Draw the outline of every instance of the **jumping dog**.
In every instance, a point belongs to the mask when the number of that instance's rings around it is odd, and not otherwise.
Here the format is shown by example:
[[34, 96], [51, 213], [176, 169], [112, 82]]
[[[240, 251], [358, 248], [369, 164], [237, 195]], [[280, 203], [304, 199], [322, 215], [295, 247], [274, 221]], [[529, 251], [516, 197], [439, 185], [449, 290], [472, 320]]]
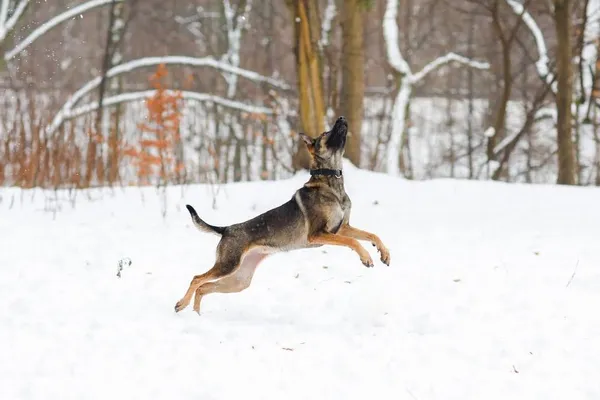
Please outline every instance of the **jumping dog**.
[[390, 253], [377, 235], [352, 227], [349, 223], [351, 208], [351, 201], [344, 188], [344, 180], [342, 172], [343, 156], [349, 127], [344, 116], [338, 118], [330, 131], [323, 133], [314, 139], [302, 133], [300, 135], [307, 147], [311, 157], [310, 178], [286, 203], [244, 222], [227, 226], [214, 226], [207, 223], [200, 218], [192, 206], [186, 205], [196, 229], [219, 235], [221, 239], [217, 246], [216, 262], [210, 270], [203, 274], [194, 276], [185, 295], [175, 305], [176, 313], [187, 307], [195, 294], [193, 309], [199, 313], [201, 300], [206, 295], [212, 293], [231, 293], [240, 292], [249, 287], [254, 273], [259, 263], [270, 254], [298, 249], [319, 247], [323, 245], [345, 246], [355, 251], [363, 264], [367, 267], [373, 267], [373, 262], [368, 252], [357, 240], [370, 241], [379, 250], [381, 261], [388, 266], [390, 262]]

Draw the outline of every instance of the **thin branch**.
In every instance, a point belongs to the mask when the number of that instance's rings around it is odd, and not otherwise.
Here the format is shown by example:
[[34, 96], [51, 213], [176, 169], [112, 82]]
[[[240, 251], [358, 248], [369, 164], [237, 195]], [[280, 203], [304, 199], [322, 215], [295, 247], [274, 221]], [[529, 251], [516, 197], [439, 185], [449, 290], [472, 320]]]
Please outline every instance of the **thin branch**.
[[8, 11], [10, 0], [3, 0], [0, 4], [0, 38], [3, 38], [3, 33], [7, 31], [4, 27], [8, 16]]
[[[164, 57], [150, 57], [138, 59], [123, 63], [110, 69], [106, 73], [106, 79], [140, 68], [162, 64], [172, 65], [208, 66], [214, 68], [241, 76], [256, 82], [266, 83], [277, 88], [287, 90], [291, 88], [287, 83], [271, 78], [263, 76], [255, 72], [235, 67], [223, 62], [218, 61], [211, 57], [198, 58], [183, 56], [168, 56]], [[63, 116], [69, 114], [70, 110], [84, 97], [100, 85], [103, 77], [99, 76], [91, 80], [70, 96], [63, 106], [57, 114], [49, 128], [50, 132], [56, 130], [63, 121]]]
[[533, 101], [531, 110], [527, 113], [524, 124], [521, 130], [517, 131], [512, 134], [507, 136], [496, 145], [493, 150], [494, 156], [498, 156], [503, 151], [514, 145], [526, 131], [530, 129], [533, 123], [545, 118], [552, 117], [556, 118], [556, 110], [552, 110], [548, 108], [540, 108], [541, 105], [549, 90], [549, 86], [544, 85]]
[[[258, 114], [273, 115], [273, 110], [269, 108], [252, 105], [227, 99], [217, 96], [209, 94], [187, 91], [180, 91], [164, 90], [165, 94], [170, 95], [181, 95], [182, 98], [201, 102], [212, 102], [220, 105], [226, 107], [254, 114]], [[156, 94], [157, 90], [147, 90], [145, 91], [131, 92], [119, 94], [114, 96], [106, 97], [102, 103], [102, 107], [107, 107], [118, 104], [136, 101], [151, 97]], [[63, 121], [70, 120], [91, 112], [98, 110], [100, 106], [97, 101], [94, 101], [71, 110], [68, 114], [63, 117]]]
[[426, 75], [443, 65], [447, 64], [451, 62], [457, 62], [469, 66], [473, 68], [485, 70], [485, 69], [489, 69], [490, 65], [489, 63], [476, 61], [470, 59], [452, 52], [451, 52], [443, 56], [438, 58], [428, 64], [420, 71], [410, 77], [411, 83], [416, 83], [423, 79]]
[[556, 93], [556, 85], [554, 81], [553, 75], [550, 71], [549, 64], [548, 52], [543, 34], [536, 21], [535, 20], [522, 4], [514, 0], [505, 0], [515, 13], [520, 16], [531, 32], [535, 41], [539, 57], [535, 65], [539, 76], [548, 84], [552, 86], [552, 90]]
[[[50, 19], [37, 28], [28, 36], [18, 44], [11, 50], [5, 53], [4, 58], [7, 62], [24, 50], [36, 40], [51, 29], [64, 22], [85, 12], [98, 7], [110, 4], [113, 0], [91, 0], [64, 12]], [[123, 1], [124, 0], [114, 0], [118, 2]]]
[[388, 0], [387, 3], [383, 19], [383, 32], [386, 46], [386, 50], [388, 61], [393, 68], [398, 72], [404, 75], [412, 75], [410, 67], [400, 52], [399, 41], [399, 35], [397, 21], [398, 0]]
[[[229, 0], [224, 0], [223, 4], [224, 8], [224, 14], [226, 22], [228, 48], [226, 53], [221, 56], [221, 61], [231, 64], [234, 67], [239, 67], [240, 63], [240, 57], [239, 57], [242, 33], [249, 25], [248, 20], [252, 5], [252, 0], [242, 1], [236, 10], [232, 8]], [[228, 86], [227, 91], [227, 95], [230, 99], [234, 96], [237, 88], [238, 75], [227, 73], [223, 74]]]
[[29, 0], [23, 0], [18, 3], [13, 13], [10, 18], [6, 19], [8, 10], [8, 6], [9, 0], [4, 0], [2, 4], [3, 8], [6, 7], [6, 13], [3, 20], [0, 16], [0, 43], [6, 38], [7, 34], [13, 30], [16, 24], [21, 17], [24, 12], [29, 4]]
[[518, 17], [517, 23], [516, 23], [512, 29], [512, 30], [508, 39], [508, 43], [512, 43], [513, 41], [517, 36], [517, 34], [521, 25], [524, 21], [523, 14], [529, 5], [529, 4], [531, 0], [526, 0], [522, 3], [520, 3], [522, 9], [522, 13], [516, 13]]

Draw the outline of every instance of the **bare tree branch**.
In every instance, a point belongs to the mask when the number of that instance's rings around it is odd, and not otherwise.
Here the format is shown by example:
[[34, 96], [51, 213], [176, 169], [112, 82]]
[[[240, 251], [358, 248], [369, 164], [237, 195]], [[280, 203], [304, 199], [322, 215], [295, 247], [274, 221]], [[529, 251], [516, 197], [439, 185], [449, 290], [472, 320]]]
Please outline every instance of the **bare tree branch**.
[[[107, 79], [140, 68], [162, 64], [169, 65], [173, 65], [206, 66], [239, 75], [255, 82], [266, 83], [274, 87], [285, 90], [291, 89], [287, 83], [271, 78], [263, 76], [255, 72], [235, 67], [223, 62], [218, 61], [211, 57], [198, 58], [183, 56], [167, 56], [165, 57], [150, 57], [138, 59], [123, 63], [108, 70], [105, 75]], [[100, 85], [103, 77], [99, 76], [91, 80], [70, 96], [53, 120], [49, 128], [50, 132], [56, 130], [63, 122], [64, 115], [68, 115], [73, 107], [84, 97]]]
[[16, 24], [21, 17], [24, 12], [29, 4], [29, 0], [23, 0], [18, 3], [17, 4], [14, 11], [8, 19], [8, 9], [10, 0], [3, 0], [1, 5], [0, 14], [0, 44], [6, 38], [7, 34], [13, 30]]
[[[47, 21], [37, 28], [11, 50], [4, 54], [4, 60], [9, 61], [24, 50], [44, 34], [53, 28], [66, 21], [81, 14], [98, 7], [110, 4], [113, 0], [95, 0], [91, 0], [64, 12]], [[114, 0], [118, 2], [123, 0]]]
[[[273, 115], [273, 110], [269, 108], [252, 105], [232, 100], [209, 94], [186, 91], [179, 91], [165, 90], [166, 95], [175, 95], [180, 94], [182, 98], [202, 102], [210, 102], [218, 104], [222, 106], [254, 114]], [[72, 110], [67, 114], [63, 114], [63, 122], [89, 113], [97, 110], [101, 107], [107, 107], [122, 103], [133, 102], [151, 97], [156, 94], [157, 90], [145, 90], [147, 91], [130, 92], [104, 98], [101, 106], [96, 101], [83, 105]]]
[[489, 69], [490, 65], [489, 63], [472, 60], [466, 57], [457, 54], [452, 52], [445, 55], [434, 60], [428, 64], [420, 71], [415, 74], [410, 76], [411, 83], [416, 83], [420, 81], [424, 78], [430, 73], [440, 67], [444, 65], [452, 62], [456, 62], [473, 68], [485, 70], [485, 69]]

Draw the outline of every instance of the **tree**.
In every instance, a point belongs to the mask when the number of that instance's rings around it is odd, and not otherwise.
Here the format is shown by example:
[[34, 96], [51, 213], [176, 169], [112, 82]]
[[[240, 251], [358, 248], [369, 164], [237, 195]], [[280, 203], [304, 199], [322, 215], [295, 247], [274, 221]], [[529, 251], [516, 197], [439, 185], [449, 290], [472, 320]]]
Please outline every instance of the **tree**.
[[557, 92], [556, 96], [557, 118], [558, 167], [558, 176], [557, 183], [562, 184], [571, 185], [576, 184], [576, 175], [574, 151], [574, 147], [572, 137], [572, 114], [571, 109], [573, 88], [572, 75], [572, 59], [570, 4], [570, 0], [554, 0], [554, 17], [557, 40]]
[[[556, 75], [550, 70], [550, 62], [544, 37], [542, 32], [535, 20], [520, 3], [514, 0], [506, 0], [516, 14], [520, 14], [535, 40], [538, 52], [538, 60], [535, 65], [539, 76], [551, 89], [555, 96], [556, 109], [549, 112], [543, 111], [555, 118], [557, 133], [558, 157], [558, 174], [557, 183], [562, 184], [576, 184], [578, 171], [575, 154], [578, 150], [573, 142], [573, 130], [572, 121], [576, 120], [576, 125], [579, 129], [588, 118], [593, 100], [593, 79], [589, 70], [593, 69], [597, 56], [597, 51], [589, 46], [580, 46], [580, 65], [586, 65], [582, 68], [580, 98], [578, 105], [583, 102], [583, 107], [573, 107], [574, 77], [572, 61], [573, 47], [571, 41], [572, 35], [571, 4], [569, 0], [553, 0], [553, 12], [554, 26], [557, 39], [556, 62]], [[599, 35], [596, 27], [590, 31], [588, 24], [597, 17], [591, 15], [597, 13], [598, 5], [596, 0], [585, 3], [583, 9], [584, 13], [582, 35], [586, 33], [590, 36], [589, 40], [593, 43]]]
[[387, 0], [383, 23], [383, 32], [386, 44], [387, 61], [396, 73], [399, 81], [399, 89], [394, 104], [392, 120], [392, 130], [387, 151], [386, 162], [388, 174], [397, 175], [401, 173], [399, 166], [399, 156], [406, 124], [407, 112], [414, 86], [420, 83], [428, 74], [449, 63], [455, 62], [479, 69], [489, 69], [489, 63], [475, 61], [451, 52], [434, 60], [426, 65], [418, 73], [413, 73], [411, 68], [400, 52], [397, 20], [398, 0]]
[[[317, 14], [318, 6], [317, 0], [292, 0], [287, 3], [293, 15], [294, 26], [295, 52], [300, 114], [300, 120], [302, 128], [307, 135], [314, 137], [325, 131], [325, 109], [324, 105], [320, 63], [321, 59], [318, 47], [320, 39], [320, 28], [319, 19]], [[309, 156], [305, 146], [298, 142], [296, 151], [293, 157], [292, 164], [294, 170], [309, 168]]]
[[361, 156], [361, 134], [365, 85], [365, 79], [364, 75], [365, 65], [363, 34], [363, 11], [367, 6], [364, 0], [345, 0], [341, 8], [342, 52], [341, 58], [342, 80], [339, 97], [340, 101], [340, 114], [346, 116], [351, 135], [346, 146], [345, 156], [356, 166], [360, 166]]

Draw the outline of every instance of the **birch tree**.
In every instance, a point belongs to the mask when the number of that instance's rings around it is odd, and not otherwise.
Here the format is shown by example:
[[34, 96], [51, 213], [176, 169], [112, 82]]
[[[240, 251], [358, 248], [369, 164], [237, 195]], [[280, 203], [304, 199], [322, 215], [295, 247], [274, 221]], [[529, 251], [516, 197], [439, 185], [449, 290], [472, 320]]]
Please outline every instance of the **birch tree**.
[[408, 106], [410, 102], [414, 87], [423, 81], [426, 76], [443, 66], [453, 63], [463, 64], [469, 67], [483, 70], [489, 68], [489, 63], [472, 60], [452, 52], [437, 58], [424, 66], [420, 71], [414, 72], [401, 53], [399, 45], [399, 33], [397, 21], [397, 13], [399, 5], [398, 0], [387, 0], [383, 21], [383, 32], [386, 48], [387, 61], [399, 77], [400, 82], [398, 92], [395, 99], [392, 114], [392, 129], [386, 155], [387, 173], [393, 175], [400, 175], [399, 160], [403, 136], [405, 132]]
[[[240, 54], [244, 34], [250, 27], [250, 15], [253, 5], [252, 0], [243, 0], [234, 4], [229, 0], [225, 0], [220, 3], [221, 12], [211, 12], [199, 7], [195, 10], [195, 17], [179, 17], [175, 19], [181, 22], [187, 21], [188, 31], [195, 37], [199, 52], [205, 52], [204, 34], [201, 28], [204, 20], [211, 19], [217, 19], [224, 22], [218, 30], [218, 37], [217, 56], [220, 61], [239, 68], [241, 61]], [[224, 133], [222, 129], [217, 129], [215, 143], [216, 151], [220, 156], [232, 161], [234, 181], [241, 180], [242, 166], [242, 149], [250, 145], [246, 133], [247, 128], [240, 122], [239, 113], [226, 112], [215, 117], [223, 121]], [[233, 99], [237, 93], [239, 75], [222, 70], [221, 74], [226, 84], [225, 98]], [[224, 175], [228, 173], [230, 162], [222, 163]], [[225, 142], [224, 148], [221, 152], [220, 142]], [[233, 147], [233, 155], [230, 154]]]

